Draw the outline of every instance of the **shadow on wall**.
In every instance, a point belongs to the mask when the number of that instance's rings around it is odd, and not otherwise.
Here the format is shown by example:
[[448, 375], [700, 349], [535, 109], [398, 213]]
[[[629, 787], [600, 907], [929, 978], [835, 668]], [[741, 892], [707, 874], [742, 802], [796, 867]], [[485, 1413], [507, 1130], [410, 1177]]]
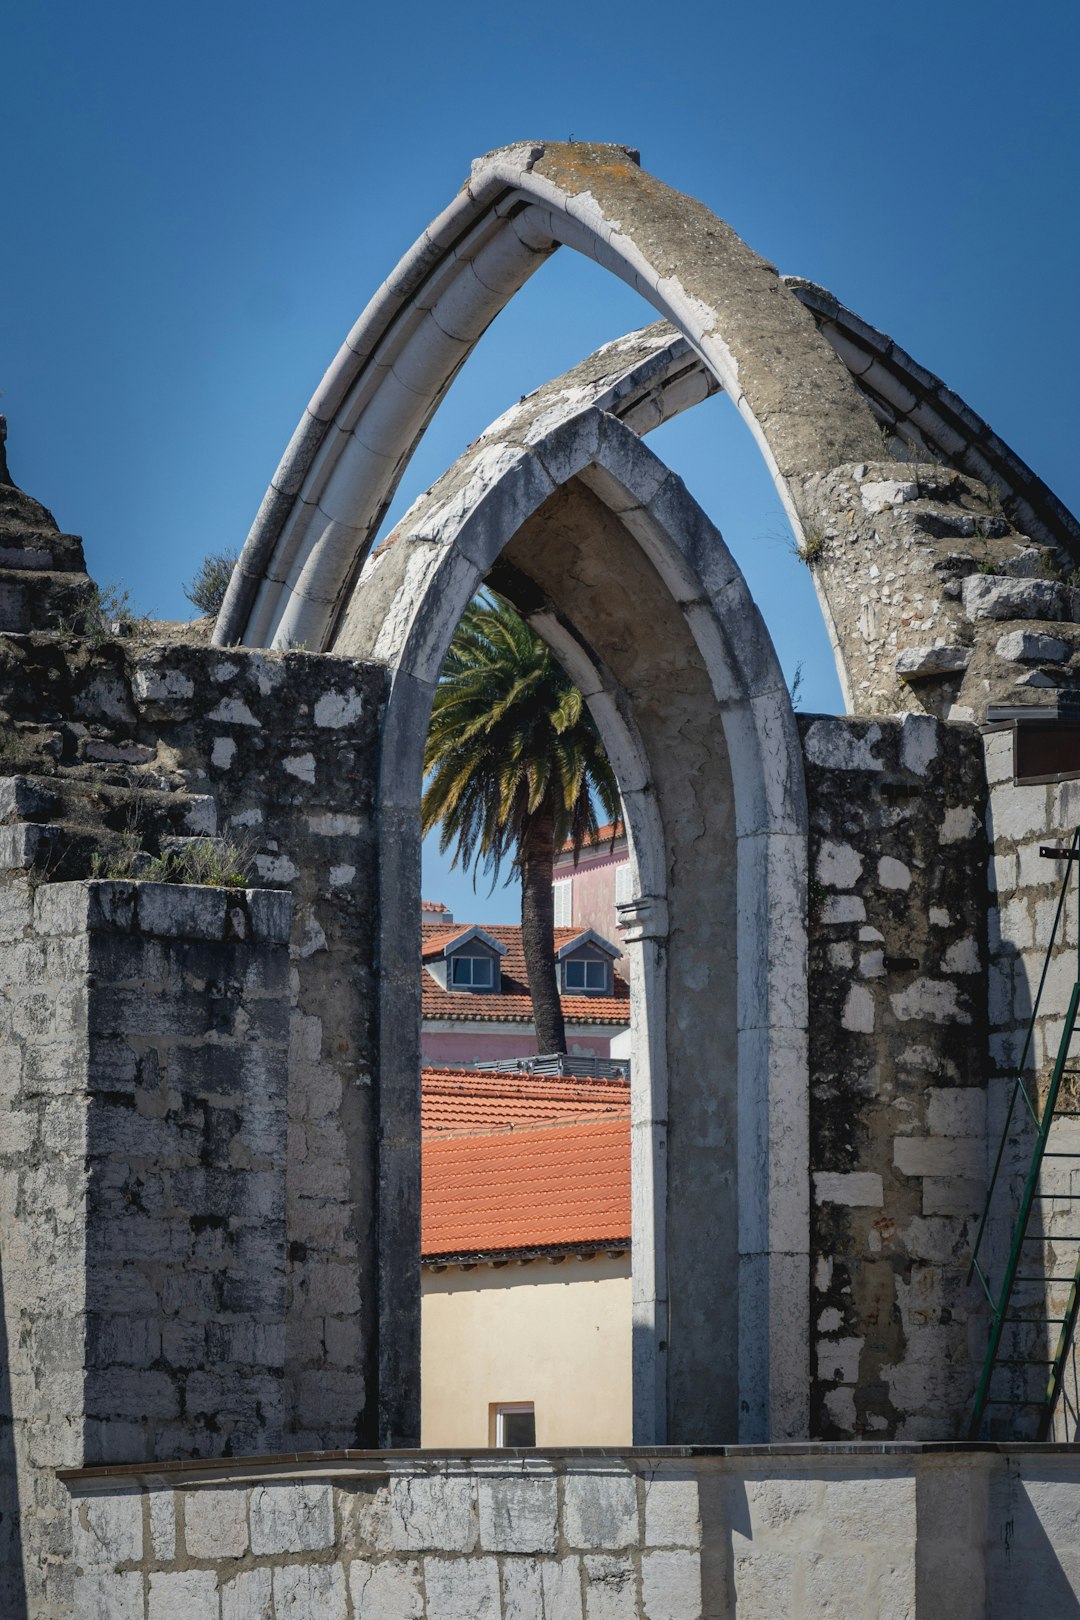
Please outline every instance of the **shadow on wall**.
[[1080, 1615], [1080, 1599], [1077, 1595], [1077, 1576], [1080, 1569], [1080, 1551], [1075, 1542], [1074, 1513], [1061, 1513], [1062, 1496], [1070, 1490], [1052, 1463], [1044, 1469], [1029, 1462], [1022, 1468], [1009, 1459], [1005, 1472], [992, 1483], [990, 1502], [990, 1544], [987, 1550], [987, 1620], [1076, 1620]]
[[26, 1620], [27, 1608], [21, 1541], [21, 1528], [15, 1451], [9, 1345], [10, 1335], [4, 1305], [2, 1254], [0, 1254], [0, 1326], [3, 1330], [0, 1340], [0, 1613], [8, 1620]]

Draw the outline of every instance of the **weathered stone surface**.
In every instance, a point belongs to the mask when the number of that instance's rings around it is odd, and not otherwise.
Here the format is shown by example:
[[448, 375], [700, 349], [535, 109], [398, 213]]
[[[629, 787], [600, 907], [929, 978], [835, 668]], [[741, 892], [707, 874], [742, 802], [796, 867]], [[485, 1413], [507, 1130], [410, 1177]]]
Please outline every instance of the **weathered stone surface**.
[[241, 1489], [223, 1489], [205, 1488], [188, 1494], [184, 1503], [185, 1543], [188, 1554], [195, 1559], [239, 1558], [248, 1550], [247, 1493]]
[[554, 1552], [556, 1547], [557, 1491], [555, 1478], [538, 1478], [526, 1476], [517, 1481], [479, 1479], [478, 1486], [479, 1533], [481, 1546], [488, 1551], [519, 1553]]
[[147, 1620], [174, 1620], [181, 1614], [188, 1620], [219, 1620], [218, 1582], [214, 1571], [188, 1571], [152, 1573], [149, 1578], [147, 1610]]
[[1057, 663], [1068, 659], [1073, 650], [1069, 643], [1059, 638], [1041, 633], [1017, 630], [1007, 633], [997, 641], [995, 650], [998, 657], [1012, 661]]
[[914, 647], [903, 648], [896, 654], [895, 665], [897, 675], [908, 682], [931, 677], [962, 672], [971, 661], [972, 651], [968, 646], [933, 643]]
[[1060, 620], [1069, 616], [1069, 604], [1065, 588], [1057, 582], [1043, 579], [1014, 579], [999, 575], [974, 574], [965, 579], [962, 586], [964, 608], [971, 619], [1015, 620], [1019, 619]]
[[377, 1564], [355, 1561], [349, 1566], [349, 1588], [355, 1620], [385, 1620], [390, 1615], [405, 1620], [423, 1620], [424, 1606], [420, 1561], [401, 1559]]
[[262, 1485], [252, 1492], [250, 1506], [251, 1551], [258, 1554], [306, 1552], [329, 1547], [333, 1544], [334, 1528], [332, 1495], [329, 1486], [314, 1482], [295, 1485]]
[[563, 1533], [569, 1546], [577, 1548], [608, 1547], [616, 1548], [627, 1546], [636, 1541], [638, 1534], [638, 1510], [636, 1486], [633, 1479], [614, 1471], [589, 1471], [582, 1469], [568, 1473], [564, 1486]]

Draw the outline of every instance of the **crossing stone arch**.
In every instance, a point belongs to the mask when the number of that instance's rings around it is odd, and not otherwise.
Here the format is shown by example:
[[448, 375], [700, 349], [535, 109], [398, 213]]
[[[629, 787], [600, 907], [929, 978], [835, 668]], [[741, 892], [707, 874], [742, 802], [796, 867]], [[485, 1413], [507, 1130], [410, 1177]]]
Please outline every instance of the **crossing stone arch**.
[[219, 643], [330, 646], [358, 573], [414, 446], [479, 337], [512, 295], [560, 244], [579, 250], [636, 288], [680, 331], [748, 422], [798, 534], [818, 517], [803, 512], [802, 481], [821, 470], [880, 456], [881, 442], [873, 414], [811, 315], [768, 265], [705, 207], [640, 170], [636, 155], [621, 147], [555, 143], [513, 145], [477, 161], [468, 184], [411, 249], [359, 318], [317, 390], [283, 458], [245, 546], [215, 630]]
[[[807, 1425], [808, 1242], [805, 901], [806, 816], [801, 754], [789, 696], [766, 629], [723, 539], [681, 484], [629, 427], [594, 407], [561, 417], [547, 395], [484, 437], [424, 497], [366, 566], [338, 633], [338, 649], [385, 664], [390, 673], [379, 795], [381, 866], [380, 1084], [381, 1208], [401, 1212], [416, 1208], [416, 1078], [419, 1066], [415, 920], [419, 904], [419, 803], [424, 739], [434, 687], [460, 614], [485, 578], [514, 600], [584, 690], [619, 776], [634, 859], [636, 892], [626, 936], [634, 994], [634, 1404], [637, 1442], [782, 1438], [805, 1434]], [[417, 1330], [408, 1270], [414, 1247], [383, 1244], [382, 1334], [398, 1359]]]

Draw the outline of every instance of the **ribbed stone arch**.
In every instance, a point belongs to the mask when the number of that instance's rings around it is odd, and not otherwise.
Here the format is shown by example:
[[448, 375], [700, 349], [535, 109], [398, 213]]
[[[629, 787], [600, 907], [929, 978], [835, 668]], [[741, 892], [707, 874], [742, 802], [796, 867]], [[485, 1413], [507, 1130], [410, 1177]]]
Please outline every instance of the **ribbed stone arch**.
[[596, 408], [560, 416], [544, 402], [490, 430], [409, 513], [392, 540], [369, 559], [339, 632], [338, 649], [384, 663], [390, 671], [380, 787], [380, 1206], [396, 1229], [394, 1243], [381, 1242], [383, 1389], [401, 1388], [402, 1411], [383, 1414], [387, 1437], [414, 1432], [404, 1368], [415, 1362], [415, 1246], [406, 1229], [417, 1199], [416, 1076], [419, 1067], [416, 944], [419, 886], [418, 814], [424, 737], [435, 684], [459, 615], [485, 577], [511, 596], [581, 684], [611, 753], [624, 797], [638, 891], [626, 936], [634, 990], [634, 1295], [635, 1437], [639, 1442], [791, 1438], [806, 1435], [809, 1331], [805, 889], [806, 819], [801, 753], [790, 700], [769, 636], [725, 543], [682, 485], [629, 427]]
[[632, 285], [680, 331], [747, 420], [798, 533], [802, 533], [801, 480], [825, 469], [873, 458], [881, 446], [873, 415], [807, 310], [766, 263], [704, 206], [639, 170], [635, 154], [616, 146], [532, 143], [496, 150], [474, 164], [470, 182], [417, 242], [364, 311], [324, 378], [290, 443], [244, 548], [214, 634], [219, 643], [329, 646], [356, 577], [415, 444], [473, 346], [499, 310], [558, 245], [573, 246]]

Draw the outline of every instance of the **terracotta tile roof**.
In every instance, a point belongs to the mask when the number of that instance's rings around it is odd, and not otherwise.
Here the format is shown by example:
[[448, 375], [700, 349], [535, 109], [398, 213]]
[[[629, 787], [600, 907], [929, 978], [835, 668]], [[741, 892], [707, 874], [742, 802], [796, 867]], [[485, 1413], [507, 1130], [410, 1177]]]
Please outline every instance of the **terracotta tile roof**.
[[446, 913], [449, 908], [442, 902], [426, 900], [421, 900], [421, 909], [422, 913]]
[[425, 1068], [422, 1072], [422, 1131], [424, 1138], [485, 1133], [556, 1124], [568, 1120], [625, 1117], [629, 1107], [629, 1082], [622, 1080], [533, 1075], [514, 1071], [494, 1073], [471, 1070]]
[[[422, 969], [422, 1016], [427, 1019], [527, 1023], [532, 1023], [532, 1004], [529, 995], [520, 927], [512, 925], [481, 925], [484, 931], [505, 947], [507, 954], [501, 958], [501, 993], [488, 995], [442, 989], [427, 970]], [[612, 996], [561, 996], [564, 1019], [573, 1024], [629, 1025], [630, 1015], [630, 991], [627, 982], [614, 974]], [[439, 923], [422, 923], [422, 958], [427, 961], [440, 954], [451, 941], [467, 931], [472, 925], [447, 926]], [[581, 927], [561, 927], [554, 930], [556, 949], [585, 932]]]
[[[582, 846], [582, 853], [586, 851], [605, 844], [610, 845], [613, 838], [617, 840], [625, 837], [625, 829], [620, 820], [614, 823], [605, 823], [598, 827], [595, 839], [586, 841]], [[572, 839], [565, 842], [560, 851], [561, 854], [572, 853], [574, 845]]]
[[422, 1255], [428, 1261], [444, 1257], [584, 1246], [626, 1246], [630, 1236], [630, 1143], [628, 1110], [622, 1119], [598, 1119], [482, 1135], [436, 1137], [423, 1142]]

